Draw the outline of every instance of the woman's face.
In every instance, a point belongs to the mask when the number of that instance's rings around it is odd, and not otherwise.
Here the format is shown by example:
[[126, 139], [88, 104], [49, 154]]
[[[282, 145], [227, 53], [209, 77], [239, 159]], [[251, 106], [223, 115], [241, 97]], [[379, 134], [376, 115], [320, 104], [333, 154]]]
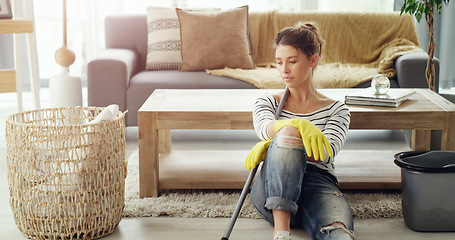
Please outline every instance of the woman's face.
[[316, 54], [309, 58], [301, 51], [292, 46], [288, 45], [278, 45], [276, 48], [276, 56], [277, 68], [285, 84], [289, 87], [296, 87], [312, 79], [312, 69], [316, 66], [318, 58]]

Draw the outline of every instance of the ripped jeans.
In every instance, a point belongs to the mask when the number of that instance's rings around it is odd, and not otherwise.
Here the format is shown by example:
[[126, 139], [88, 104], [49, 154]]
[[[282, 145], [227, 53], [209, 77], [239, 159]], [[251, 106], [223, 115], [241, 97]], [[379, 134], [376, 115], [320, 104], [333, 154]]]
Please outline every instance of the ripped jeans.
[[[351, 209], [347, 201], [338, 188], [338, 182], [331, 174], [322, 170], [311, 164], [307, 164], [305, 148], [290, 148], [277, 145], [277, 140], [278, 136], [276, 136], [270, 145], [264, 162], [261, 171], [257, 176], [251, 191], [251, 200], [253, 205], [260, 216], [267, 221], [273, 224], [273, 218], [272, 209], [281, 209], [292, 213], [291, 222], [291, 228], [297, 228], [304, 227], [309, 234], [314, 239], [354, 239], [353, 224], [353, 219]], [[342, 223], [347, 229], [341, 226], [332, 226], [333, 223]]]

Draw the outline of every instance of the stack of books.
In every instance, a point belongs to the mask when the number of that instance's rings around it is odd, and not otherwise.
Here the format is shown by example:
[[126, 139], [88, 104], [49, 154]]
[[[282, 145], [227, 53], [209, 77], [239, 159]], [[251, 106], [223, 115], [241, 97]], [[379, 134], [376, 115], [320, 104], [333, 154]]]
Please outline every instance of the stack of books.
[[415, 89], [410, 89], [392, 88], [385, 94], [375, 94], [371, 88], [367, 88], [354, 92], [353, 94], [349, 94], [345, 96], [345, 104], [356, 105], [376, 106], [389, 107], [397, 107], [409, 98], [409, 96], [415, 93]]

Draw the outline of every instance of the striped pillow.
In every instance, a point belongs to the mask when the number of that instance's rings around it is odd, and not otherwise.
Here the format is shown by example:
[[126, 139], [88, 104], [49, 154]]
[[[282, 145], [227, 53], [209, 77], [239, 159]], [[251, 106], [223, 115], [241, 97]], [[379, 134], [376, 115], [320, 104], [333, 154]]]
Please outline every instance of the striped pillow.
[[175, 8], [151, 7], [147, 7], [148, 40], [146, 70], [178, 70], [182, 63], [181, 51], [180, 28], [179, 20]]

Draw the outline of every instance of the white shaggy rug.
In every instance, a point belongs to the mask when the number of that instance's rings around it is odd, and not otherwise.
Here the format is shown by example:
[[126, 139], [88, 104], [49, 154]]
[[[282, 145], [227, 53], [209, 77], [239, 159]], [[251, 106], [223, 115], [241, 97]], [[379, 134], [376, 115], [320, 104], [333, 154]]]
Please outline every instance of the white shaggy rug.
[[[229, 217], [231, 216], [241, 192], [240, 190], [169, 190], [160, 192], [160, 197], [156, 198], [139, 198], [138, 154], [137, 150], [132, 153], [128, 159], [128, 173], [125, 186], [125, 205], [123, 217], [155, 217], [164, 216], [188, 218], [202, 218]], [[345, 196], [350, 204], [355, 218], [402, 218], [401, 201], [401, 197], [399, 193], [391, 192], [361, 192], [345, 191]], [[248, 195], [240, 213], [240, 217], [247, 218], [260, 218], [255, 212]]]

